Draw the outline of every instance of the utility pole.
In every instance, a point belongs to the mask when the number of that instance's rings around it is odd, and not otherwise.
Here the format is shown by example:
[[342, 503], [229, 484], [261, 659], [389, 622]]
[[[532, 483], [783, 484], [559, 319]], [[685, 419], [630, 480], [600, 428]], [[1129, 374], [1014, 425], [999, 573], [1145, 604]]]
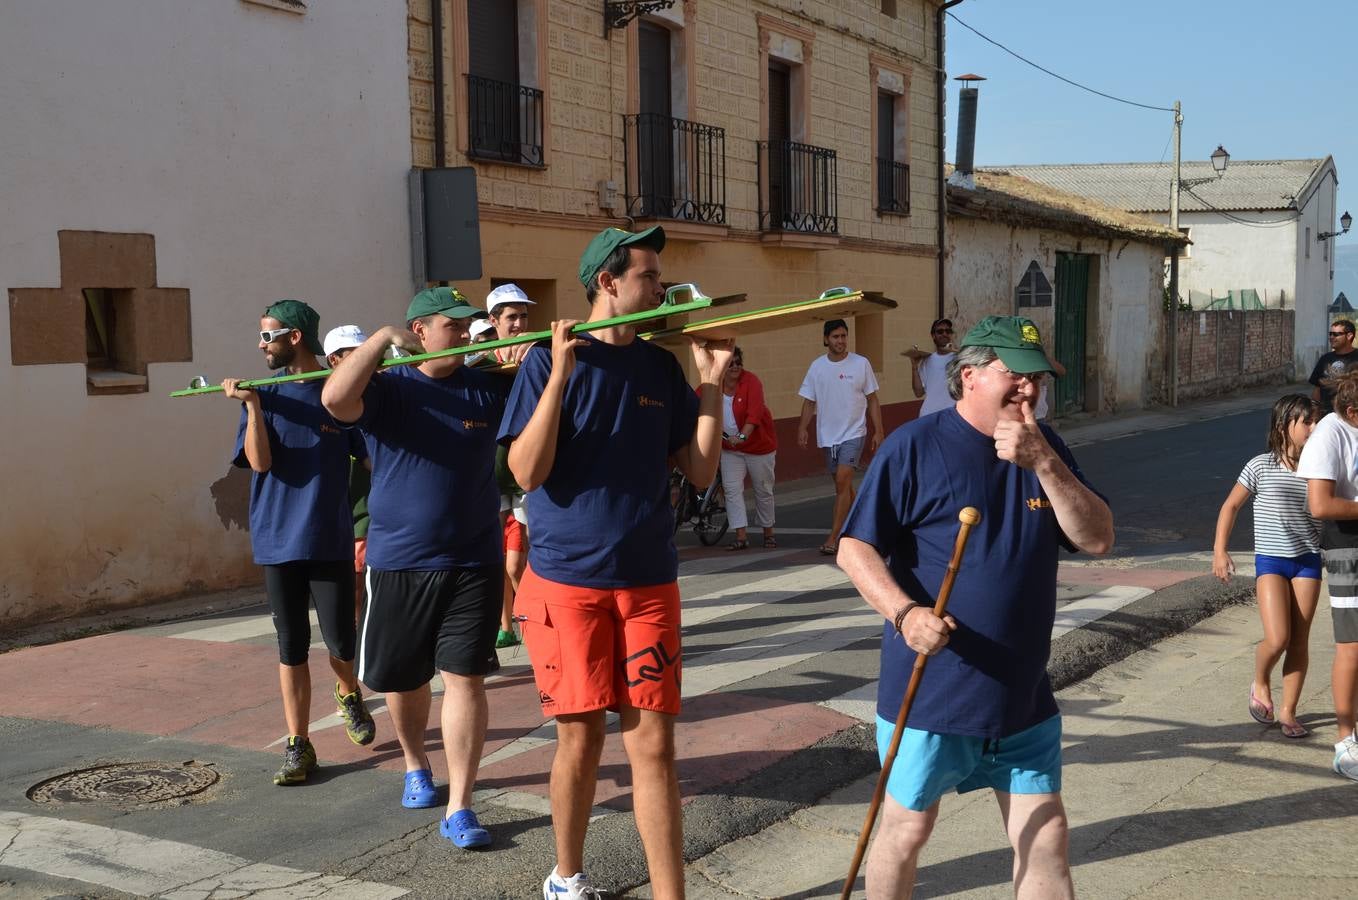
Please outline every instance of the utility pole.
[[[1179, 372], [1178, 357], [1179, 265], [1179, 250], [1177, 244], [1171, 246], [1168, 286], [1169, 301], [1168, 332], [1168, 402], [1171, 407], [1178, 407], [1178, 376]], [[1174, 153], [1170, 205], [1170, 228], [1176, 235], [1179, 231], [1180, 175], [1181, 153], [1181, 132], [1182, 118], [1180, 101], [1175, 100], [1173, 110], [1174, 115], [1172, 144]]]

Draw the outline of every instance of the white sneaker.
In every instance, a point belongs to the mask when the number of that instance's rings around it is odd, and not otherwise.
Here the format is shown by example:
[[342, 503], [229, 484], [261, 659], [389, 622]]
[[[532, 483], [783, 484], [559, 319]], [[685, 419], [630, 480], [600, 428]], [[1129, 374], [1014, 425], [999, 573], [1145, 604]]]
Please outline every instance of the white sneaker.
[[1335, 755], [1333, 763], [1333, 770], [1337, 773], [1358, 782], [1358, 738], [1351, 734], [1335, 745]]
[[577, 873], [569, 878], [562, 879], [555, 868], [544, 882], [543, 889], [543, 900], [603, 900], [603, 893], [591, 885], [587, 877], [583, 872]]

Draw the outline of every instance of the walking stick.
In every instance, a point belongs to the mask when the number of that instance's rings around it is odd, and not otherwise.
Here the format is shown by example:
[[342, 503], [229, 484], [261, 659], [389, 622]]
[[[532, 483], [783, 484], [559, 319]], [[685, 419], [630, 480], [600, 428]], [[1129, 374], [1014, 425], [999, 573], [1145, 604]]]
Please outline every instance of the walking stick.
[[[848, 874], [840, 896], [842, 900], [849, 900], [869, 841], [901, 740], [904, 728], [928, 658], [920, 653], [916, 658], [911, 675], [896, 721], [894, 730], [858, 841]], [[965, 507], [959, 513], [960, 527], [949, 563], [933, 609], [933, 614], [942, 619], [959, 568], [971, 528], [981, 521], [981, 514], [973, 507]]]

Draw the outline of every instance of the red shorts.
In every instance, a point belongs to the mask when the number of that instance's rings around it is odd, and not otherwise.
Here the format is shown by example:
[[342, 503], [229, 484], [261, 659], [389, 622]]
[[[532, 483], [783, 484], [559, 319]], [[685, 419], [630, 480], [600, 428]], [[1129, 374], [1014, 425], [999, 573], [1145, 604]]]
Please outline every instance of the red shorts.
[[505, 551], [526, 552], [527, 548], [522, 524], [516, 519], [511, 511], [507, 516], [504, 527], [504, 547]]
[[354, 542], [355, 558], [354, 570], [356, 574], [363, 574], [366, 566], [366, 538], [356, 538]]
[[515, 613], [522, 618], [523, 640], [531, 659], [544, 715], [553, 716], [619, 708], [623, 705], [677, 715], [681, 706], [680, 602], [677, 583], [613, 589], [578, 587], [545, 580], [527, 568], [515, 598]]

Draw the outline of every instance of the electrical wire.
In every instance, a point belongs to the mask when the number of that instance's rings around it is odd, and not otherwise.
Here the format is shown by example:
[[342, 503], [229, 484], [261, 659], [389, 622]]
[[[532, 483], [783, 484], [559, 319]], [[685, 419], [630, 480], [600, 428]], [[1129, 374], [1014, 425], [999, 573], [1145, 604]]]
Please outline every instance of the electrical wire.
[[1245, 219], [1234, 215], [1226, 210], [1219, 208], [1200, 196], [1191, 188], [1181, 187], [1181, 192], [1190, 195], [1209, 209], [1232, 221], [1249, 226], [1260, 227], [1273, 227], [1294, 222], [1299, 219], [1299, 215], [1283, 219], [1256, 221]]
[[949, 11], [945, 14], [953, 20], [989, 43], [1001, 49], [1028, 65], [1063, 82], [1101, 97], [1132, 106], [1150, 110], [1166, 112], [1174, 112], [1173, 108], [1158, 106], [1136, 102], [1112, 95], [1095, 89], [1058, 74], [1024, 57], [1013, 50], [979, 31], [966, 23]]

